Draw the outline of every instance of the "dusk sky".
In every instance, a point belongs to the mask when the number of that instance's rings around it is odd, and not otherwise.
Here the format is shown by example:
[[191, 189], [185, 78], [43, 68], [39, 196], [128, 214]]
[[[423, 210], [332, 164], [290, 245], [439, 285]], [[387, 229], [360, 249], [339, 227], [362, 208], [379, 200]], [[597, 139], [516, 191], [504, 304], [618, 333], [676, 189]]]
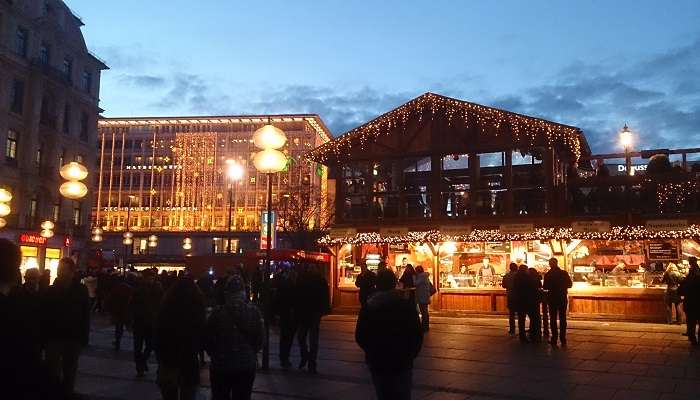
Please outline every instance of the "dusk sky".
[[579, 126], [586, 132], [594, 152], [620, 151], [616, 133], [625, 122], [637, 133], [638, 147], [700, 147], [700, 0], [649, 1], [346, 1], [122, 0], [118, 1], [66, 0], [67, 4], [85, 21], [83, 31], [89, 48], [112, 68], [102, 74], [101, 105], [108, 117], [242, 114], [249, 113], [318, 113], [336, 136], [427, 91]]

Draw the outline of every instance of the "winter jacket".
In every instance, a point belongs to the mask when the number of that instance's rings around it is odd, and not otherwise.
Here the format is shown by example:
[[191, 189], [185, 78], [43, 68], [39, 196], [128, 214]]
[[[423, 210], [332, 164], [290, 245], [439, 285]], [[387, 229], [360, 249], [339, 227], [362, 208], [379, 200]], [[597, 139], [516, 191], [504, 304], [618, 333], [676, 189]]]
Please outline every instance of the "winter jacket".
[[535, 279], [526, 271], [519, 271], [515, 274], [513, 287], [515, 304], [515, 310], [519, 312], [526, 312], [536, 307], [540, 295], [539, 290], [539, 282]]
[[516, 272], [510, 271], [502, 278], [502, 287], [506, 289], [507, 301], [507, 305], [509, 309], [513, 310], [515, 309], [514, 286], [514, 280]]
[[683, 304], [684, 310], [687, 314], [696, 315], [694, 316], [700, 315], [700, 271], [696, 268], [690, 270], [686, 278], [681, 283], [678, 291], [679, 295], [683, 296]]
[[204, 341], [205, 349], [211, 358], [211, 370], [222, 373], [227, 373], [256, 370], [257, 354], [261, 348], [264, 336], [262, 315], [256, 306], [247, 302], [242, 296], [241, 299], [216, 308], [207, 321]]
[[43, 298], [42, 316], [42, 332], [46, 341], [56, 340], [76, 342], [82, 345], [87, 345], [89, 340], [90, 317], [89, 300], [87, 288], [77, 280], [66, 286], [56, 283], [48, 288]]
[[294, 292], [294, 313], [301, 319], [312, 317], [317, 317], [328, 313], [330, 309], [329, 287], [324, 277], [317, 273], [309, 272], [302, 272], [298, 276]]
[[416, 304], [430, 304], [431, 300], [431, 292], [432, 284], [429, 279], [429, 276], [427, 272], [424, 272], [415, 274], [414, 278], [415, 292]]
[[423, 338], [423, 333], [414, 302], [405, 299], [399, 290], [390, 290], [376, 293], [368, 299], [367, 306], [362, 308], [359, 314], [355, 334], [356, 342], [364, 350], [366, 361], [370, 369], [378, 371], [396, 371], [412, 369], [414, 361], [421, 349]]
[[160, 282], [154, 282], [149, 284], [144, 283], [135, 290], [131, 299], [130, 308], [133, 324], [133, 329], [135, 333], [144, 333], [151, 332], [155, 327], [158, 310], [163, 296], [163, 290]]
[[199, 383], [200, 377], [200, 368], [198, 355], [202, 347], [202, 339], [205, 323], [205, 308], [191, 303], [187, 308], [177, 304], [167, 304], [163, 303], [156, 318], [155, 341], [155, 350], [159, 365], [164, 367], [178, 369], [182, 385], [195, 385]]
[[368, 299], [376, 290], [376, 275], [373, 271], [367, 270], [358, 275], [355, 282], [355, 286], [359, 288], [359, 300], [362, 306], [366, 305]]
[[568, 293], [568, 289], [572, 287], [572, 281], [568, 273], [557, 267], [558, 268], [552, 268], [544, 275], [544, 289], [548, 291], [547, 296], [547, 301], [549, 304], [560, 305], [564, 304], [568, 301], [567, 297]]

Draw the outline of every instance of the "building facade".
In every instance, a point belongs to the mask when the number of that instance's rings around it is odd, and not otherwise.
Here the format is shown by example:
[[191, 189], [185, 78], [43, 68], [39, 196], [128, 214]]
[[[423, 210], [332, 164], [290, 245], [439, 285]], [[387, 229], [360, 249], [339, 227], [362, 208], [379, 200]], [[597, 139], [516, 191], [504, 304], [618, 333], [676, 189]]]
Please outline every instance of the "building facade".
[[[91, 192], [81, 201], [66, 200], [60, 194], [58, 189], [62, 182], [58, 168], [71, 161], [79, 161], [87, 167], [91, 173], [87, 179], [93, 179], [96, 165], [97, 121], [100, 112], [99, 103], [100, 73], [107, 68], [105, 64], [89, 52], [81, 31], [82, 21], [61, 1], [15, 0], [0, 3], [0, 172], [0, 185], [12, 193], [11, 212], [5, 219], [8, 225], [0, 231], [0, 236], [19, 242], [23, 253], [23, 267], [55, 267], [58, 258], [64, 255], [71, 246], [80, 247], [89, 227]], [[54, 237], [47, 239], [39, 237], [40, 222], [47, 220], [55, 222]]]
[[654, 150], [592, 155], [583, 132], [575, 127], [433, 94], [429, 92], [311, 151], [306, 157], [329, 167], [329, 186], [335, 189], [336, 220], [330, 235], [321, 240], [332, 255], [333, 302], [335, 307], [359, 307], [354, 281], [364, 263], [372, 270], [382, 261], [400, 275], [407, 264], [422, 265], [438, 289], [431, 306], [439, 309], [483, 313], [506, 313], [506, 293], [500, 282], [510, 263], [525, 264], [545, 274], [553, 257], [571, 276], [575, 286], [569, 293], [569, 314], [583, 317], [661, 321], [665, 319], [663, 272], [670, 262], [687, 271], [689, 256], [700, 257], [700, 183], [698, 178], [700, 149]]
[[[324, 224], [327, 199], [327, 172], [319, 164], [303, 160], [303, 154], [330, 140], [330, 133], [317, 115], [265, 115], [253, 116], [138, 118], [106, 118], [99, 121], [100, 142], [98, 156], [100, 162], [93, 220], [104, 231], [103, 254], [121, 263], [125, 253], [131, 262], [137, 263], [147, 256], [151, 262], [181, 257], [238, 252], [242, 250], [259, 248], [261, 215], [267, 208], [267, 176], [256, 171], [251, 158], [258, 150], [252, 142], [253, 132], [269, 122], [284, 131], [288, 140], [281, 150], [289, 157], [285, 170], [272, 176], [272, 198], [279, 231], [297, 216], [290, 213], [300, 202], [308, 205], [304, 209], [316, 211], [306, 220], [309, 230]], [[227, 172], [232, 163], [240, 167], [240, 179], [232, 180]], [[133, 245], [126, 247], [122, 244], [123, 234], [128, 231], [134, 235]], [[148, 247], [148, 239], [152, 235], [158, 236], [158, 246]], [[190, 244], [183, 249], [184, 239], [190, 239]], [[277, 247], [291, 247], [288, 243]]]

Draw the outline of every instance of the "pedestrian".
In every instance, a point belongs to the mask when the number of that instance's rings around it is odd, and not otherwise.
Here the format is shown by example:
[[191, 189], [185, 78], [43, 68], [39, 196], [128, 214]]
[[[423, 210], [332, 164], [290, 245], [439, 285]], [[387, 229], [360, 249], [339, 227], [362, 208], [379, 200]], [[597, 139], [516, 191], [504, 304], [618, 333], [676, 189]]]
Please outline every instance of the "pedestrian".
[[162, 300], [157, 316], [155, 335], [155, 350], [158, 363], [157, 382], [164, 400], [194, 400], [200, 380], [200, 372], [198, 355], [201, 348], [206, 315], [205, 301], [200, 291], [192, 279], [185, 278], [176, 280], [165, 294]]
[[509, 266], [509, 272], [503, 277], [502, 282], [502, 287], [506, 289], [506, 294], [507, 306], [509, 313], [509, 329], [508, 333], [512, 336], [515, 335], [515, 329], [516, 311], [514, 289], [514, 277], [518, 270], [518, 265], [511, 262]]
[[368, 298], [375, 292], [376, 288], [376, 274], [372, 271], [368, 269], [366, 264], [362, 262], [361, 267], [361, 272], [356, 278], [355, 282], [355, 286], [359, 288], [359, 300], [361, 307], [365, 306]]
[[228, 278], [225, 287], [225, 305], [217, 307], [207, 321], [204, 338], [205, 348], [211, 359], [210, 366], [210, 375], [212, 399], [217, 400], [250, 399], [255, 378], [257, 363], [257, 354], [262, 346], [264, 335], [262, 315], [257, 306], [251, 304], [246, 296], [245, 282], [241, 276], [236, 274]]
[[77, 278], [77, 268], [72, 258], [64, 258], [59, 261], [57, 272], [57, 277], [52, 285], [47, 289], [42, 301], [42, 331], [45, 343], [46, 362], [48, 366], [54, 393], [58, 393], [70, 399], [73, 395], [80, 351], [89, 341], [90, 317], [89, 300], [87, 288]]
[[148, 360], [154, 348], [155, 332], [158, 311], [164, 293], [161, 285], [156, 279], [156, 274], [151, 270], [143, 270], [142, 276], [142, 280], [138, 287], [135, 289], [130, 302], [130, 309], [133, 337], [134, 358], [137, 375], [138, 378], [143, 377], [145, 372], [148, 371]]
[[36, 294], [40, 292], [40, 284], [41, 274], [38, 268], [29, 268], [25, 271], [23, 287], [26, 291], [30, 293]]
[[407, 400], [411, 399], [413, 361], [420, 352], [423, 339], [423, 332], [414, 303], [404, 297], [400, 291], [396, 289], [396, 278], [392, 271], [385, 269], [377, 273], [377, 292], [368, 299], [367, 306], [361, 309], [358, 317], [355, 335], [356, 341], [365, 353], [365, 359], [370, 371], [378, 400]]
[[683, 277], [674, 263], [669, 263], [661, 281], [667, 285], [664, 298], [667, 314], [667, 324], [674, 324], [673, 315], [673, 310], [675, 309], [676, 320], [675, 321], [676, 324], [681, 324], [682, 320], [681, 309], [680, 305], [681, 299], [678, 290], [680, 285], [683, 280]]
[[42, 374], [41, 363], [41, 346], [39, 309], [40, 305], [35, 297], [20, 285], [20, 275], [21, 253], [19, 247], [7, 239], [0, 239], [0, 387], [4, 398], [13, 399], [26, 399], [30, 400], [43, 398], [41, 392], [47, 388], [47, 377]]
[[415, 270], [412, 264], [406, 264], [406, 265], [400, 278], [399, 281], [401, 287], [407, 295], [409, 299], [415, 303], [415, 287], [414, 282]]
[[301, 358], [299, 370], [308, 366], [308, 372], [316, 374], [317, 370], [317, 360], [319, 341], [320, 324], [322, 316], [328, 313], [330, 309], [329, 288], [326, 280], [315, 266], [307, 265], [302, 268], [297, 279], [295, 291], [295, 303], [294, 312], [298, 325], [297, 336], [300, 348]]
[[125, 277], [115, 271], [110, 277], [109, 292], [106, 296], [104, 305], [105, 309], [109, 314], [114, 327], [114, 336], [113, 347], [115, 351], [119, 351], [121, 347], [121, 342], [123, 335], [125, 326], [129, 323], [129, 309], [128, 305], [134, 290]]
[[682, 297], [683, 301], [683, 307], [686, 315], [687, 333], [689, 341], [694, 345], [698, 345], [698, 338], [696, 332], [697, 325], [700, 320], [700, 270], [696, 257], [689, 257], [689, 271], [687, 276], [681, 283], [679, 287], [679, 293]]
[[415, 274], [414, 279], [416, 303], [417, 302], [420, 313], [422, 327], [424, 332], [428, 332], [430, 324], [429, 313], [429, 306], [431, 302], [431, 298], [436, 292], [436, 290], [429, 278], [429, 274], [424, 270], [422, 266], [417, 266], [415, 269]]
[[287, 368], [291, 367], [290, 355], [297, 327], [297, 323], [293, 305], [295, 297], [296, 273], [291, 266], [276, 275], [273, 281], [275, 288], [275, 294], [274, 307], [275, 313], [279, 318], [279, 354], [280, 364], [283, 368]]
[[557, 338], [563, 346], [566, 346], [567, 313], [568, 297], [568, 289], [572, 287], [572, 282], [571, 278], [567, 272], [559, 268], [557, 258], [550, 258], [549, 262], [550, 270], [544, 275], [544, 288], [547, 292], [546, 298], [549, 308], [549, 312], [551, 333], [550, 342], [553, 346], [557, 346]]
[[83, 279], [82, 282], [86, 287], [88, 291], [89, 300], [90, 306], [90, 310], [92, 311], [96, 308], [97, 296], [97, 290], [98, 280], [93, 272], [89, 272]]
[[543, 294], [542, 277], [535, 268], [528, 268], [528, 272], [535, 288], [533, 294], [534, 301], [528, 314], [530, 321], [530, 328], [529, 326], [530, 337], [533, 342], [539, 343], [541, 340], [544, 332], [544, 336], [548, 336], [548, 319], [547, 308], [544, 304]]
[[[537, 303], [538, 289], [537, 285], [534, 280], [528, 272], [528, 266], [523, 264], [519, 267], [518, 271], [515, 275], [513, 284], [516, 303], [516, 308], [518, 320], [518, 333], [521, 342], [526, 343], [535, 338], [539, 330], [538, 321], [536, 320], [534, 311]], [[530, 339], [528, 339], [526, 328], [526, 317], [530, 318]]]

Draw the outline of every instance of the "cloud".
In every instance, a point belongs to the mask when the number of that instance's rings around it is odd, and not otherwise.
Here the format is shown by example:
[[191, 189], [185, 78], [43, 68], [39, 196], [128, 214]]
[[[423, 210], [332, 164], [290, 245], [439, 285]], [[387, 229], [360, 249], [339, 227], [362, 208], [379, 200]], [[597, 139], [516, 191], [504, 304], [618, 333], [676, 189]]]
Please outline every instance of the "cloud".
[[152, 106], [160, 110], [167, 110], [166, 112], [170, 114], [192, 113], [205, 115], [222, 114], [229, 113], [231, 102], [230, 96], [218, 92], [218, 90], [203, 77], [192, 74], [181, 74], [179, 73], [166, 78], [158, 77], [167, 83], [168, 89]]
[[135, 75], [127, 74], [119, 77], [120, 83], [124, 84], [138, 87], [144, 89], [149, 89], [161, 87], [166, 84], [166, 80], [163, 76], [147, 75]]

